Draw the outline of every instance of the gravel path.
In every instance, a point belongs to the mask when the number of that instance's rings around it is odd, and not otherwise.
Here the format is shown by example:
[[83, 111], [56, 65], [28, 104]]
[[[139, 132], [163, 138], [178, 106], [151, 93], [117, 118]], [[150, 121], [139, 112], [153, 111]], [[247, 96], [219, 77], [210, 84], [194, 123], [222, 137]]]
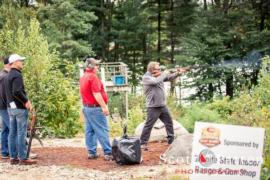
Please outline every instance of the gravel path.
[[[28, 166], [10, 165], [8, 161], [0, 161], [0, 180], [53, 180], [67, 180], [71, 179], [104, 180], [113, 180], [124, 179], [122, 180], [131, 179], [156, 179], [154, 180], [163, 179], [169, 179], [172, 175], [175, 179], [175, 171], [180, 168], [179, 166], [167, 165], [162, 164], [153, 166], [137, 166], [135, 167], [131, 166], [127, 168], [122, 168], [115, 170], [107, 172], [100, 171], [91, 169], [82, 169], [73, 167], [69, 165], [65, 166], [57, 166], [53, 165], [49, 166], [38, 166], [36, 165]], [[45, 147], [85, 147], [83, 138], [77, 138], [73, 139], [48, 139], [43, 141]], [[41, 147], [37, 141], [33, 141], [33, 147]], [[178, 174], [176, 179], [183, 179], [179, 174]]]
[[[163, 180], [172, 176], [175, 177], [174, 173], [177, 167], [169, 165], [161, 165], [149, 167], [145, 167], [143, 166], [134, 168], [130, 168], [126, 170], [113, 171], [105, 172], [95, 170], [87, 169], [81, 169], [65, 166], [28, 166], [10, 165], [9, 163], [5, 163], [1, 162], [0, 165], [0, 179], [3, 180], [52, 180], [64, 180], [62, 179], [69, 180], [73, 179], [90, 180], [94, 179], [97, 180], [116, 180], [120, 179], [124, 180], [129, 179], [154, 179], [156, 180], [161, 179]], [[180, 178], [180, 174], [176, 176]]]

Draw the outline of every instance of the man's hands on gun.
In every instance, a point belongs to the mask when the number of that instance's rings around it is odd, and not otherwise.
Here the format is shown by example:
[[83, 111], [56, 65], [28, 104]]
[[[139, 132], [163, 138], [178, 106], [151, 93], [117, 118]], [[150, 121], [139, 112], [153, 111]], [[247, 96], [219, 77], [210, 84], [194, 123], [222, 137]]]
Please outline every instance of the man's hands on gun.
[[181, 68], [177, 68], [177, 72], [180, 74], [183, 74], [189, 71], [190, 71], [190, 67], [179, 67]]
[[152, 76], [155, 77], [157, 77], [161, 75], [162, 74], [167, 74], [176, 73], [176, 72], [180, 75], [184, 74], [185, 73], [186, 73], [192, 69], [189, 67], [182, 67], [171, 69], [164, 69], [164, 71], [160, 70], [163, 69], [159, 66], [156, 66], [152, 72]]

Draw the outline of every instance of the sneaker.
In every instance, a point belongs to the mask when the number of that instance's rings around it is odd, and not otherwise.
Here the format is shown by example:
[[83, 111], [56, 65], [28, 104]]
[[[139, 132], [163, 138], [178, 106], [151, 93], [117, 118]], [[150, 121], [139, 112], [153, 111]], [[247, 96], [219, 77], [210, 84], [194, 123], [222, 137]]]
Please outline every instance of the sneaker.
[[145, 151], [148, 151], [148, 147], [147, 144], [141, 144], [141, 149]]
[[96, 159], [100, 156], [98, 154], [88, 154], [88, 159]]
[[26, 160], [21, 160], [19, 161], [19, 165], [32, 165], [37, 163], [37, 161], [28, 159], [24, 159]]
[[37, 159], [38, 155], [33, 153], [30, 153], [29, 158], [32, 159]]
[[170, 138], [169, 136], [167, 140], [168, 144], [172, 144], [175, 138], [174, 136], [170, 136]]
[[19, 159], [10, 159], [10, 164], [13, 165], [19, 164]]
[[1, 159], [9, 159], [11, 157], [7, 156], [1, 156]]
[[110, 161], [114, 159], [113, 158], [112, 154], [105, 154], [104, 157], [105, 162], [106, 161]]

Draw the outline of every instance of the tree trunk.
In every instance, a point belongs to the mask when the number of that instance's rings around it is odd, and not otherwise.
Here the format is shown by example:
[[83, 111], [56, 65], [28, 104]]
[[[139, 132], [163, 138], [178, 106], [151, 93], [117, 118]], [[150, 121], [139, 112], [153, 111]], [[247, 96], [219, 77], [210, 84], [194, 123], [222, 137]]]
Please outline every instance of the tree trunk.
[[28, 0], [25, 0], [25, 6], [28, 7], [29, 5], [29, 4]]
[[147, 52], [147, 40], [146, 36], [148, 35], [144, 34], [146, 35], [143, 35], [142, 41], [143, 53], [143, 61], [142, 59], [144, 71], [145, 73], [147, 70], [147, 65], [149, 62], [148, 63]]
[[251, 83], [251, 84], [256, 86], [258, 83], [258, 78], [259, 70], [255, 70], [252, 72]]
[[160, 62], [161, 46], [161, 0], [158, 0], [158, 20], [157, 18], [158, 22], [158, 30], [157, 28], [158, 32], [158, 39], [157, 52], [157, 57], [158, 55], [157, 60], [159, 62]]
[[[105, 20], [104, 5], [104, 0], [101, 0], [100, 2], [100, 6], [102, 10], [103, 14], [101, 16], [101, 20], [100, 35], [103, 36], [104, 36], [105, 28]], [[104, 39], [101, 51], [102, 60], [103, 59], [107, 58], [106, 57], [105, 48], [106, 50], [105, 45], [106, 43], [104, 42], [105, 40], [105, 38], [102, 39]]]
[[119, 61], [118, 60], [118, 55], [119, 57], [118, 51], [119, 47], [118, 43], [115, 43], [114, 54], [113, 62]]
[[232, 4], [232, 0], [231, 1], [229, 0], [224, 0], [223, 5], [223, 10], [224, 14], [227, 14]]
[[[207, 10], [207, 0], [204, 0], [204, 10]], [[213, 4], [213, 1], [212, 2]]]
[[260, 31], [263, 31], [265, 27], [265, 20], [266, 16], [265, 7], [264, 8], [265, 4], [264, 6], [264, 0], [261, 0], [260, 3], [260, 16], [261, 14], [260, 21]]
[[174, 96], [175, 94], [176, 81], [171, 81], [170, 92], [170, 96]]
[[209, 84], [208, 85], [209, 99], [213, 100], [211, 99], [213, 99], [214, 89], [213, 84], [211, 83]]
[[[170, 0], [170, 9], [171, 13], [170, 22], [170, 44], [171, 48], [170, 57], [171, 64], [175, 64], [174, 57], [174, 50], [175, 46], [174, 35], [174, 28], [175, 24], [174, 19], [174, 4], [173, 0]], [[175, 95], [175, 91], [176, 83], [177, 82], [173, 81], [172, 80], [170, 90], [170, 94], [171, 96]]]
[[220, 0], [214, 0], [215, 3], [218, 8], [220, 8], [221, 2], [220, 4]]
[[220, 97], [222, 95], [221, 84], [219, 81], [218, 86], [218, 90]]
[[[106, 3], [105, 9], [106, 7], [108, 12], [106, 13], [107, 15], [107, 19], [108, 19], [106, 24], [106, 28], [107, 34], [110, 34], [111, 30], [112, 19], [113, 15], [114, 2], [111, 2], [111, 0], [107, 0]], [[109, 61], [113, 61], [111, 59], [113, 58], [114, 54], [113, 55], [109, 49], [110, 47], [110, 43], [112, 42], [112, 38], [111, 37], [107, 35], [106, 38], [105, 45], [106, 47], [105, 51], [106, 49], [105, 53], [107, 54], [105, 54], [109, 60]]]
[[[133, 70], [132, 73], [132, 92], [134, 95], [136, 87], [134, 82], [136, 82], [136, 72]], [[136, 70], [136, 58], [135, 51], [133, 51], [133, 63], [132, 64], [134, 70], [135, 68]]]
[[173, 0], [171, 0], [170, 3], [171, 18], [171, 22], [170, 25], [171, 23], [170, 34], [170, 43], [171, 47], [170, 60], [173, 65], [175, 63], [174, 58], [175, 41], [174, 38], [174, 25], [175, 27], [174, 18], [174, 4]]
[[230, 98], [233, 98], [234, 89], [233, 84], [233, 76], [230, 72], [228, 75], [227, 73], [226, 82], [226, 96], [230, 96]]

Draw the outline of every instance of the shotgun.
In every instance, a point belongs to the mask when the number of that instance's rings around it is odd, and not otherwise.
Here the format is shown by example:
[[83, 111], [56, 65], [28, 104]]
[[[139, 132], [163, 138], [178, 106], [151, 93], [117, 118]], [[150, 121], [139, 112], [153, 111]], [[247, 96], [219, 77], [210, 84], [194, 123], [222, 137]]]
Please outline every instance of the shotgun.
[[36, 114], [35, 110], [33, 108], [32, 115], [32, 119], [30, 123], [29, 138], [28, 145], [27, 154], [27, 158], [29, 158], [30, 152], [31, 150], [32, 140], [35, 135], [36, 131], [35, 133], [36, 129], [36, 125], [37, 121]]

